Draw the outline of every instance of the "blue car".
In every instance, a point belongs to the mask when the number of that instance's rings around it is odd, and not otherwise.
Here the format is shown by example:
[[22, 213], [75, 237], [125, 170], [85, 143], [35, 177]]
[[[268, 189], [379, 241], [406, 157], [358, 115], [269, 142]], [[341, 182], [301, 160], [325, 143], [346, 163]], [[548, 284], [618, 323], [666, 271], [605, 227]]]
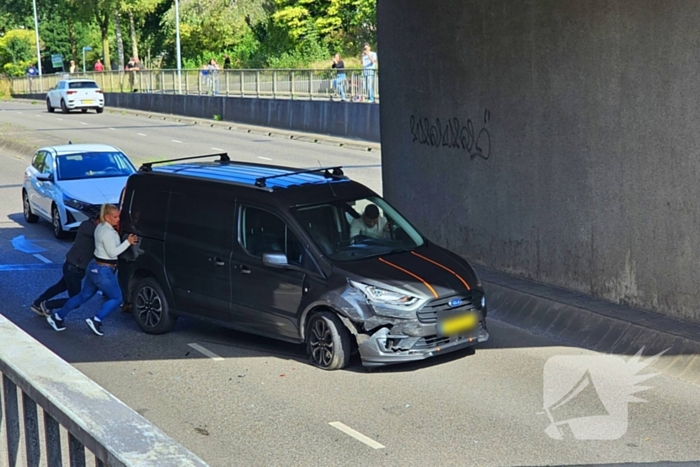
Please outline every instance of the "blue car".
[[30, 166], [26, 169], [22, 191], [24, 218], [29, 223], [36, 223], [41, 218], [51, 223], [56, 238], [64, 238], [78, 229], [79, 224], [91, 215], [99, 213], [100, 206], [105, 203], [118, 204], [128, 177], [137, 171], [134, 164], [121, 150], [113, 146], [98, 144], [69, 144], [41, 148], [36, 151]]

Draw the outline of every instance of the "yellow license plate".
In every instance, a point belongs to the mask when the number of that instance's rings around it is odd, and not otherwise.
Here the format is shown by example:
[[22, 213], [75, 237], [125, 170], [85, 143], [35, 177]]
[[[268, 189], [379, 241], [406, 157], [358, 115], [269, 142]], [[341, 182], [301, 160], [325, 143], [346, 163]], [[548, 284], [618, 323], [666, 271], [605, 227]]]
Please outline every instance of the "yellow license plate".
[[453, 335], [468, 331], [474, 328], [478, 323], [478, 317], [476, 313], [471, 313], [469, 314], [456, 316], [448, 318], [438, 324], [438, 330], [440, 335]]
[[82, 103], [85, 104], [93, 104], [93, 100], [83, 100]]

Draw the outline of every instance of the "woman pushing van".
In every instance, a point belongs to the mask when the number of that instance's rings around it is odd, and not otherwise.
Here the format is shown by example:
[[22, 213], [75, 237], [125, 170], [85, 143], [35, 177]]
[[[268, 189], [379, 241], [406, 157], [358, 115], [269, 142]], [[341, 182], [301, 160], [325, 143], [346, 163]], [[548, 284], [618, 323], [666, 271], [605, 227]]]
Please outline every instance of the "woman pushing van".
[[100, 216], [100, 223], [95, 230], [95, 243], [94, 258], [89, 262], [86, 275], [79, 294], [69, 299], [63, 307], [47, 317], [47, 321], [55, 331], [62, 331], [66, 329], [64, 320], [69, 313], [88, 301], [100, 290], [106, 298], [97, 314], [92, 318], [85, 319], [88, 326], [95, 334], [100, 336], [104, 335], [101, 326], [104, 318], [121, 305], [123, 298], [115, 273], [118, 262], [118, 256], [139, 240], [136, 235], [131, 234], [125, 241], [121, 242], [119, 235], [115, 228], [119, 222], [119, 210], [116, 206], [109, 204], [104, 204], [101, 209]]

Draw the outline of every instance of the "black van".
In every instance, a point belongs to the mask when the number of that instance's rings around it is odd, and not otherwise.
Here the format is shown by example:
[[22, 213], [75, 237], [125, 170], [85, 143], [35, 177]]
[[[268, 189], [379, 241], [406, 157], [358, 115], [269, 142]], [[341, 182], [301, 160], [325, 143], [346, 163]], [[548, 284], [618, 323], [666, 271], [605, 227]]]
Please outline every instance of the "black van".
[[[290, 342], [306, 344], [312, 364], [328, 370], [344, 368], [353, 353], [359, 352], [363, 365], [369, 367], [418, 360], [475, 345], [489, 339], [486, 323], [487, 308], [483, 288], [473, 268], [463, 258], [427, 240], [395, 209], [373, 191], [345, 176], [341, 167], [301, 169], [231, 161], [227, 153], [147, 163], [128, 179], [122, 205], [120, 228], [123, 234], [134, 233], [142, 238], [137, 249], [120, 260], [118, 275], [125, 299], [142, 331], [157, 335], [171, 330], [178, 315], [202, 318], [221, 325]], [[214, 156], [219, 160], [204, 162], [190, 160]]]

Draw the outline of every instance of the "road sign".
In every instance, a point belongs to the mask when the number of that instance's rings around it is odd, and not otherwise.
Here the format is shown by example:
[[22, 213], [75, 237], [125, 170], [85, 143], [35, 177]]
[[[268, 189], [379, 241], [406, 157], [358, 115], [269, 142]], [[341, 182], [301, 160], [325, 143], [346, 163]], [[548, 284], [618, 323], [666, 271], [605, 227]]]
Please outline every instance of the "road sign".
[[63, 66], [63, 58], [62, 54], [52, 54], [51, 57], [52, 64], [54, 68], [62, 68]]

